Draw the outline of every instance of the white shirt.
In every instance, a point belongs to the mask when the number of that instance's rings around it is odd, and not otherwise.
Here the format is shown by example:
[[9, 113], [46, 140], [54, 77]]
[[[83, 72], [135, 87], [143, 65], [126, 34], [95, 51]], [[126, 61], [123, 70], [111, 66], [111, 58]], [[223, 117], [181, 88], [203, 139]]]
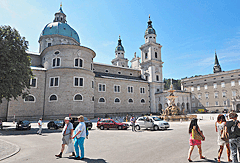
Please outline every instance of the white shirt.
[[75, 131], [76, 135], [80, 130], [81, 132], [76, 136], [77, 138], [77, 139], [81, 137], [87, 138], [86, 137], [86, 127], [84, 122], [80, 122], [78, 126], [76, 127]]
[[42, 125], [42, 121], [40, 119], [38, 122], [38, 126], [41, 127]]

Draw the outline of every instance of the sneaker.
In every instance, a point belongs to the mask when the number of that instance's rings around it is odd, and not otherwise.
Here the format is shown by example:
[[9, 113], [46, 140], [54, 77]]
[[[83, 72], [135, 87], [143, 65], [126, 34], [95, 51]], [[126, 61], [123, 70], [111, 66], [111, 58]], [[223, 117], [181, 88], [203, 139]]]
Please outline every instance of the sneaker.
[[75, 157], [76, 156], [75, 153], [71, 153], [73, 154], [69, 155], [69, 157]]
[[82, 160], [85, 158], [83, 157], [81, 158], [79, 159]]
[[62, 158], [62, 155], [58, 154], [60, 155], [55, 155], [56, 157], [61, 158]]
[[79, 155], [78, 157], [76, 157], [73, 159], [79, 160], [80, 160], [80, 159]]

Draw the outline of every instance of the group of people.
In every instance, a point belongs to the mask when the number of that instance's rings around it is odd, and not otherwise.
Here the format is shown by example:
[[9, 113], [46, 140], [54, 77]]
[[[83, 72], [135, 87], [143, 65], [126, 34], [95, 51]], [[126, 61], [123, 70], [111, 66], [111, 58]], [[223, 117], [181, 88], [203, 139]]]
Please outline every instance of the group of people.
[[[68, 146], [67, 153], [71, 153], [73, 154], [69, 156], [72, 157], [76, 158], [74, 159], [80, 160], [84, 159], [84, 141], [86, 137], [86, 133], [87, 131], [86, 126], [84, 122], [84, 116], [80, 115], [78, 118], [79, 123], [75, 129], [74, 131], [73, 125], [70, 121], [70, 118], [68, 117], [65, 118], [65, 125], [62, 132], [62, 145], [61, 149], [60, 154], [56, 155], [55, 156], [59, 158], [62, 158], [62, 155], [66, 145]], [[81, 155], [80, 157], [79, 153], [79, 148], [80, 146]], [[72, 140], [74, 140], [74, 145], [72, 141]], [[75, 148], [75, 152], [74, 150]], [[76, 151], [76, 155], [75, 153]]]
[[[217, 118], [217, 122], [215, 124], [215, 128], [218, 133], [218, 137], [217, 142], [219, 146], [217, 162], [221, 162], [220, 159], [225, 145], [227, 150], [228, 163], [229, 162], [237, 163], [238, 162], [237, 155], [237, 149], [238, 151], [240, 156], [240, 124], [238, 120], [237, 119], [238, 115], [232, 111], [229, 115], [230, 120], [226, 122], [226, 116], [222, 115], [224, 114], [219, 114]], [[201, 141], [205, 140], [205, 138], [197, 123], [197, 119], [193, 119], [190, 123], [189, 130], [190, 137], [189, 141], [190, 147], [188, 155], [188, 161], [192, 163], [191, 156], [191, 155], [195, 145], [198, 147], [199, 155], [200, 155], [200, 159], [205, 159], [205, 158], [202, 154]], [[230, 158], [230, 152], [232, 155], [232, 161]]]

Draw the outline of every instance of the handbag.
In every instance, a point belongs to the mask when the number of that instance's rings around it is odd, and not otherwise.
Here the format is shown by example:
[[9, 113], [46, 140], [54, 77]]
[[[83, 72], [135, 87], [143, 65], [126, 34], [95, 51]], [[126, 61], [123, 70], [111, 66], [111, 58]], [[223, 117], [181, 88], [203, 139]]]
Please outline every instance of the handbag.
[[221, 132], [221, 139], [225, 141], [228, 141], [229, 140], [229, 136], [227, 132], [226, 127], [224, 127], [224, 128]]
[[197, 132], [196, 130], [192, 129], [192, 139], [197, 140], [199, 140], [204, 141], [205, 139], [205, 138], [200, 130], [201, 133]]

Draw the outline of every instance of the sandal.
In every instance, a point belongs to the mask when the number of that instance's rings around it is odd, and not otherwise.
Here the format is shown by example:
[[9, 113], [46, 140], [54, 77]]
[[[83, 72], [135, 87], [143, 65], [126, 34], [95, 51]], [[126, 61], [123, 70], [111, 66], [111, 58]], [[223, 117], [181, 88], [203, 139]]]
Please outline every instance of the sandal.
[[200, 159], [206, 159], [206, 157], [202, 156], [201, 155]]
[[188, 162], [194, 162], [190, 159], [188, 159]]

